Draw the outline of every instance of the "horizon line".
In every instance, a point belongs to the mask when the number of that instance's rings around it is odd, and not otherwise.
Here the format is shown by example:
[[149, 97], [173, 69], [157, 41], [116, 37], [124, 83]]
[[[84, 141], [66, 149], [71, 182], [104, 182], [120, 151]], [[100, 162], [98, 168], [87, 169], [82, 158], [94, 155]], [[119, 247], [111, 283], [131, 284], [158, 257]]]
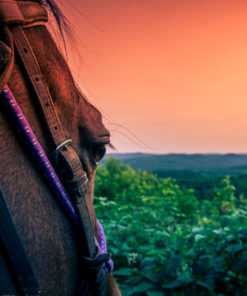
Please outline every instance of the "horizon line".
[[106, 155], [113, 154], [141, 154], [158, 155], [166, 155], [177, 154], [194, 155], [247, 155], [247, 152], [169, 152], [159, 153], [141, 152], [107, 152]]

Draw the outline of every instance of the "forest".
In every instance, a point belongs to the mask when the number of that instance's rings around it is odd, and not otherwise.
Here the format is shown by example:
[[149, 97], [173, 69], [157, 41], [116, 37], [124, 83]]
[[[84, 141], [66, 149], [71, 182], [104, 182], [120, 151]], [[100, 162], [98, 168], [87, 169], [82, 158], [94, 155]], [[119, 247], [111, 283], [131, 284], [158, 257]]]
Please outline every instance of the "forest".
[[168, 177], [167, 172], [151, 173], [141, 169], [135, 170], [130, 166], [120, 160], [110, 157], [98, 166], [95, 183], [95, 207], [97, 216], [105, 230], [108, 243], [108, 251], [112, 253], [115, 265], [114, 275], [124, 296], [202, 296], [206, 295], [225, 296], [247, 296], [247, 198], [245, 189], [247, 177], [243, 176], [215, 176], [177, 173], [177, 176]]

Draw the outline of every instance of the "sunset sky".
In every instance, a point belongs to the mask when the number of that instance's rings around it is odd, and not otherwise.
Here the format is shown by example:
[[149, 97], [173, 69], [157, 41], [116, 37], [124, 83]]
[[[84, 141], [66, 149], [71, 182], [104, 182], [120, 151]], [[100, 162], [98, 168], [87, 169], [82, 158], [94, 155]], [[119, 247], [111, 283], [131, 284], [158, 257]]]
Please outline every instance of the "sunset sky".
[[63, 10], [74, 27], [77, 49], [69, 49], [69, 62], [76, 80], [91, 102], [100, 109], [104, 117], [104, 122], [111, 132], [113, 144], [119, 152], [177, 153], [182, 152], [189, 153], [216, 152], [223, 153], [236, 152], [247, 152], [247, 1], [230, 0], [89, 0], [74, 1], [74, 7], [66, 6]]

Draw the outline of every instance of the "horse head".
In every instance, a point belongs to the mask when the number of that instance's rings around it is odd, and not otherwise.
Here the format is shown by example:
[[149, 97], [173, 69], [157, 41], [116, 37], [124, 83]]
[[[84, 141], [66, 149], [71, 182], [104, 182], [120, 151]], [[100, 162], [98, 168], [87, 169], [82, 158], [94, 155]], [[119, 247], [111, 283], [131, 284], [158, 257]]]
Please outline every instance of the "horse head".
[[[4, 144], [1, 149], [0, 184], [5, 194], [17, 228], [23, 240], [24, 245], [44, 295], [75, 295], [81, 280], [86, 274], [85, 266], [80, 262], [81, 252], [76, 232], [70, 222], [65, 216], [57, 202], [53, 199], [52, 194], [29, 154], [24, 144], [17, 135], [11, 119], [6, 113], [4, 105], [0, 102], [0, 139]], [[99, 236], [93, 203], [94, 193], [94, 179], [97, 163], [105, 154], [105, 146], [110, 143], [110, 134], [103, 124], [101, 114], [83, 95], [75, 84], [66, 62], [56, 45], [45, 25], [45, 15], [41, 13], [42, 17], [30, 21], [30, 14], [35, 16], [35, 9], [38, 9], [39, 1], [34, 1], [34, 5], [30, 2], [17, 2], [19, 7], [22, 7], [22, 28], [35, 56], [44, 80], [52, 98], [55, 111], [61, 123], [66, 138], [72, 140], [73, 146], [78, 155], [88, 180], [85, 196], [96, 238]], [[0, 82], [4, 81], [8, 84], [40, 143], [51, 162], [55, 164], [54, 148], [51, 144], [49, 131], [44, 127], [44, 119], [37, 102], [34, 98], [35, 94], [18, 55], [14, 48], [11, 31], [8, 26], [19, 25], [12, 17], [9, 23], [2, 23], [1, 42], [7, 45], [1, 49], [8, 53], [1, 56], [8, 70], [2, 69], [5, 76]], [[0, 254], [0, 278], [5, 280], [0, 282], [0, 292], [7, 294], [15, 294], [15, 289], [9, 273], [5, 265], [4, 260]], [[119, 290], [111, 274], [106, 279], [107, 290], [106, 295], [120, 295]], [[57, 11], [56, 4], [46, 1], [49, 6]], [[8, 1], [0, 0], [0, 9], [4, 7], [3, 3]], [[13, 58], [13, 63], [9, 62]]]

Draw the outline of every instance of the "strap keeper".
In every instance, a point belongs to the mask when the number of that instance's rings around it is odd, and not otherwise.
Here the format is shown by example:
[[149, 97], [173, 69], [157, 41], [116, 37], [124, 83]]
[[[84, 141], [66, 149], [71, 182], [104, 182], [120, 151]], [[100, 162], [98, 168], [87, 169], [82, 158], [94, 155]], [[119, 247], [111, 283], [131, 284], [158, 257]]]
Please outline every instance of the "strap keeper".
[[72, 144], [72, 140], [71, 139], [67, 139], [69, 140], [66, 140], [57, 146], [55, 150], [55, 159], [57, 165], [58, 163], [58, 159], [59, 153], [64, 147], [69, 146]]

